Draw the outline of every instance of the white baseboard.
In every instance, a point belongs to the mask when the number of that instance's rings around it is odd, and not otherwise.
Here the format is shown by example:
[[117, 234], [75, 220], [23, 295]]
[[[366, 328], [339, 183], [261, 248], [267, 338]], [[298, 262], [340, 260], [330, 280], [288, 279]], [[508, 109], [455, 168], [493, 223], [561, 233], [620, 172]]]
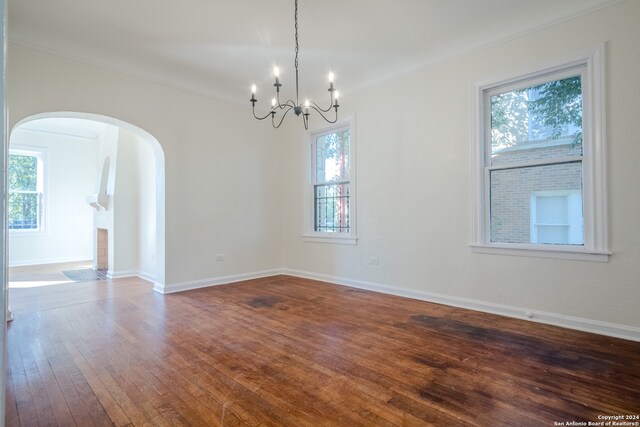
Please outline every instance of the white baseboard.
[[282, 274], [282, 269], [263, 270], [262, 271], [217, 277], [193, 281], [182, 282], [164, 285], [157, 283], [154, 284], [154, 290], [159, 293], [166, 294], [190, 290], [225, 284], [260, 278], [269, 277]]
[[154, 275], [148, 272], [144, 271], [138, 271], [136, 275], [144, 280], [146, 280], [155, 284], [156, 279]]
[[129, 270], [113, 271], [109, 270], [106, 275], [108, 279], [115, 279], [129, 277], [139, 277], [144, 280], [150, 281], [151, 282], [155, 282], [155, 276], [147, 272], [142, 271], [138, 270]]
[[169, 284], [154, 283], [154, 291], [164, 294], [178, 292], [278, 275], [286, 275], [316, 280], [378, 292], [467, 309], [494, 314], [551, 325], [629, 340], [640, 341], [640, 328], [631, 326], [610, 323], [594, 320], [506, 305], [472, 299], [397, 287], [376, 283], [286, 268], [281, 268], [256, 272], [224, 276], [192, 281]]
[[137, 276], [138, 274], [137, 270], [120, 270], [118, 271], [108, 270], [106, 274], [107, 278], [110, 279], [114, 279]]
[[57, 264], [61, 263], [82, 262], [92, 262], [92, 256], [81, 256], [77, 257], [54, 258], [13, 261], [9, 260], [8, 267], [30, 266], [37, 265]]
[[563, 315], [562, 314], [546, 312], [459, 297], [449, 296], [441, 294], [396, 287], [375, 283], [285, 268], [280, 270], [281, 274], [316, 280], [394, 295], [483, 312], [489, 313], [567, 328], [603, 335], [635, 341], [640, 341], [640, 328], [625, 325], [609, 323], [600, 321]]

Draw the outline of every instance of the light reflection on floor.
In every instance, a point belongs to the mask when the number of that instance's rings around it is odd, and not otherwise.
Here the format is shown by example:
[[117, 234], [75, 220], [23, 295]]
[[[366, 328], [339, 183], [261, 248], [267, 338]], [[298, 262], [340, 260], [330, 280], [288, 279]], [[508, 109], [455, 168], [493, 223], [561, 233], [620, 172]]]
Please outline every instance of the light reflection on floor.
[[26, 281], [8, 281], [9, 288], [32, 288], [46, 286], [62, 284], [74, 283], [74, 281], [68, 279], [66, 280], [48, 280]]
[[21, 289], [43, 287], [47, 286], [74, 283], [75, 281], [66, 276], [62, 271], [92, 268], [92, 261], [81, 261], [75, 262], [54, 264], [27, 266], [9, 267], [8, 289]]

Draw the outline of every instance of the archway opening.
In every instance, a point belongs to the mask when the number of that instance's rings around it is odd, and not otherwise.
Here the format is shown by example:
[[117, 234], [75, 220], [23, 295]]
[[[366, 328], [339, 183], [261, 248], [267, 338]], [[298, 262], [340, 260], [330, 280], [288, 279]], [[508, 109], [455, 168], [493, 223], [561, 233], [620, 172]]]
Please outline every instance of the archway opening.
[[[9, 211], [9, 266], [44, 264], [87, 257], [87, 241], [90, 241], [93, 269], [104, 268], [109, 278], [139, 276], [154, 283], [154, 289], [162, 289], [165, 279], [165, 204], [164, 153], [157, 139], [143, 129], [122, 120], [96, 114], [69, 112], [52, 112], [27, 117], [15, 125], [10, 136], [10, 159], [17, 165], [9, 175], [10, 205], [14, 209]], [[73, 234], [78, 230], [87, 230], [87, 221], [91, 230], [90, 236]], [[98, 245], [102, 242], [108, 242], [106, 247]], [[102, 255], [108, 253], [106, 261]]]

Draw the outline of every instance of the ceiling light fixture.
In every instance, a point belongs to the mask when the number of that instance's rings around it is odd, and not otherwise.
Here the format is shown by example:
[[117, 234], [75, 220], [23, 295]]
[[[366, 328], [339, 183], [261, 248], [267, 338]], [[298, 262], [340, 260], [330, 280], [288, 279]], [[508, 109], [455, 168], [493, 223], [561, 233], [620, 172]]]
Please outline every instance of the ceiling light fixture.
[[[279, 68], [275, 65], [273, 72], [275, 79], [274, 85], [276, 89], [275, 97], [272, 98], [270, 111], [265, 116], [261, 117], [257, 116], [255, 112], [256, 96], [257, 87], [254, 83], [251, 88], [252, 95], [250, 101], [252, 105], [253, 113], [254, 117], [259, 120], [263, 120], [271, 117], [273, 128], [279, 128], [287, 114], [292, 110], [296, 116], [302, 116], [305, 129], [308, 129], [310, 109], [312, 109], [319, 113], [328, 123], [335, 123], [337, 120], [337, 113], [339, 106], [338, 101], [339, 93], [334, 87], [334, 75], [331, 71], [329, 74], [329, 83], [330, 103], [328, 108], [324, 109], [314, 102], [307, 99], [301, 104], [299, 101], [299, 86], [298, 55], [299, 51], [298, 34], [298, 0], [295, 0], [295, 11], [294, 15], [295, 29], [295, 54], [296, 94], [295, 101], [291, 99], [287, 100], [283, 105], [280, 101], [280, 88], [282, 85], [279, 79], [280, 75]], [[335, 116], [332, 121], [324, 113], [330, 112], [331, 108], [335, 110]], [[283, 113], [278, 122], [276, 119], [276, 114], [279, 110]]]

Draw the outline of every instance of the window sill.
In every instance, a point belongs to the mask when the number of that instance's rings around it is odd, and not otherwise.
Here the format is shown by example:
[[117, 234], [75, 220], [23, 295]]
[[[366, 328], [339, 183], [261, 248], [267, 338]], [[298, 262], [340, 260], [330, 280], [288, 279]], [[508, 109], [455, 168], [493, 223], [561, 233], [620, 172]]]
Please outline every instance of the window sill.
[[470, 244], [471, 251], [475, 253], [512, 256], [534, 257], [538, 258], [557, 259], [598, 262], [608, 262], [611, 252], [607, 251], [592, 251], [581, 248], [576, 248], [564, 246], [558, 246], [540, 247], [540, 245], [496, 244], [485, 245], [483, 244]]
[[356, 245], [358, 238], [351, 236], [328, 235], [310, 234], [303, 234], [302, 237], [303, 241], [307, 242], [320, 243], [338, 244], [349, 245]]

